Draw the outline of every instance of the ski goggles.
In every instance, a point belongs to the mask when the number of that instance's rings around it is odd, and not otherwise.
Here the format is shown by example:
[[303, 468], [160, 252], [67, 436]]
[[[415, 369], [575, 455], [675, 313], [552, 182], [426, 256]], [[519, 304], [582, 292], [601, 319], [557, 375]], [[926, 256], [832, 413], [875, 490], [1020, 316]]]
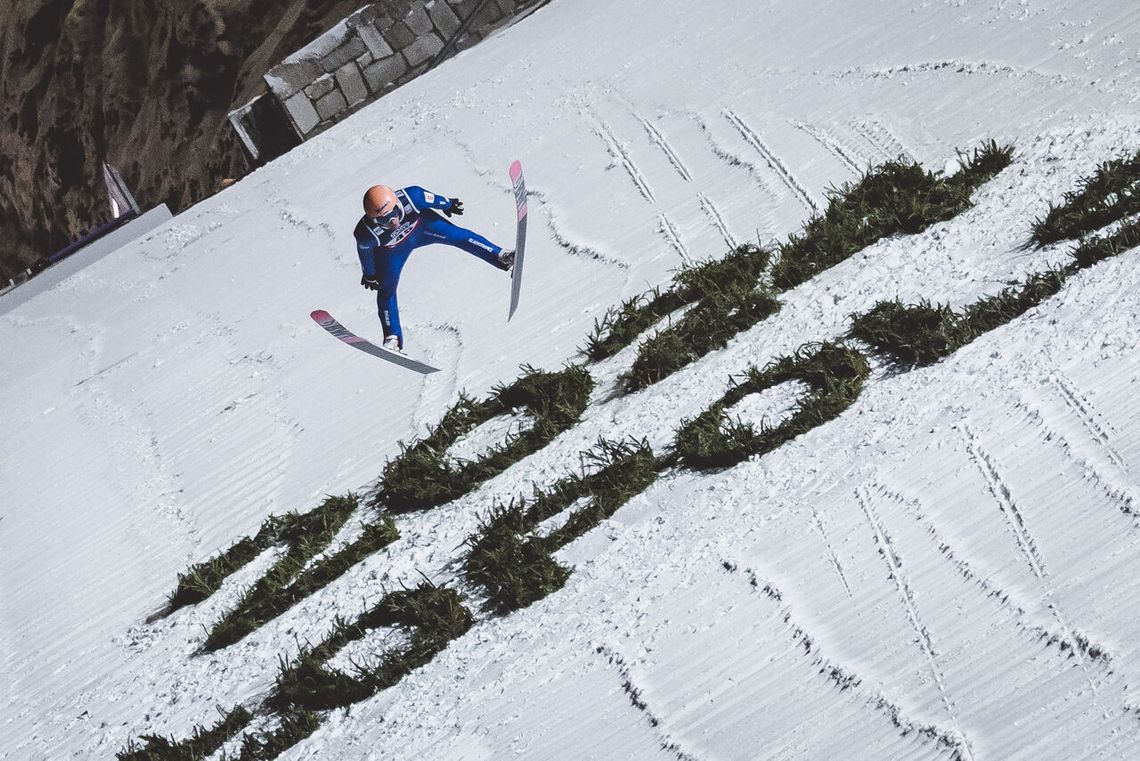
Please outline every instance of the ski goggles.
[[378, 212], [376, 216], [372, 217], [376, 223], [383, 227], [391, 227], [393, 223], [397, 223], [402, 220], [404, 213], [402, 206], [398, 202], [388, 212]]

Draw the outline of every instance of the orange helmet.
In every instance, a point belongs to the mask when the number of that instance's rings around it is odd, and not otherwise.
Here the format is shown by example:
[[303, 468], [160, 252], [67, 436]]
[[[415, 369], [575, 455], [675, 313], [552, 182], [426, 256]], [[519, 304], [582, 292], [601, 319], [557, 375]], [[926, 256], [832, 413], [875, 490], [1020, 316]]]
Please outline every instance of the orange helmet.
[[369, 188], [363, 196], [363, 207], [366, 216], [384, 227], [394, 227], [403, 216], [403, 210], [397, 199], [394, 191], [390, 187], [383, 185], [376, 185]]

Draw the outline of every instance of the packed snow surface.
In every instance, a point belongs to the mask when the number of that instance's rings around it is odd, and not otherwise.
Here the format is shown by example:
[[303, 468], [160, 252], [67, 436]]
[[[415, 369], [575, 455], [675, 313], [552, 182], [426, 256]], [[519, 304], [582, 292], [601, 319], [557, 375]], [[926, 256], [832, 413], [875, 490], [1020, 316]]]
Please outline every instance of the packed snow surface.
[[[558, 0], [0, 319], [0, 426], [8, 442], [0, 456], [0, 757], [106, 759], [144, 733], [184, 737], [223, 708], [266, 694], [284, 658], [394, 590], [424, 578], [453, 586], [464, 543], [492, 504], [571, 474], [598, 437], [644, 436], [662, 452], [678, 424], [719, 398], [735, 374], [846, 331], [851, 316], [888, 297], [965, 304], [1067, 257], [1068, 244], [1026, 249], [1029, 225], [1100, 162], [1140, 148], [1140, 6], [1124, 0], [874, 0], [779, 3], [750, 0]], [[876, 373], [848, 412], [768, 455], [710, 475], [673, 470], [557, 557], [575, 570], [564, 589], [511, 616], [488, 616], [396, 687], [330, 717], [283, 758], [562, 759], [1127, 759], [1140, 757], [1140, 401], [1140, 276], [1134, 251], [1076, 275], [1055, 298], [926, 370]], [[936, 170], [956, 167], [955, 151], [991, 138], [1016, 146], [1015, 163], [975, 194], [975, 208], [919, 235], [884, 240], [781, 297], [784, 309], [711, 354], [636, 395], [612, 393], [635, 348], [588, 368], [600, 385], [580, 424], [460, 500], [397, 520], [402, 538], [241, 642], [211, 655], [195, 655], [208, 628], [275, 559], [268, 550], [204, 602], [149, 624], [184, 569], [254, 532], [268, 514], [313, 508], [325, 495], [368, 490], [398, 446], [435, 424], [463, 390], [480, 397], [527, 365], [554, 370], [571, 360], [606, 307], [668, 280], [672, 270], [745, 242], [782, 240], [868, 165], [903, 155]], [[366, 186], [415, 184], [465, 200], [465, 224], [508, 246], [515, 227], [507, 166], [516, 157], [526, 166], [532, 216], [522, 308], [507, 324], [509, 280], [473, 257], [436, 246], [415, 254], [399, 291], [409, 351], [444, 370], [424, 378], [343, 347], [307, 318], [323, 307], [360, 334], [379, 337], [374, 301], [361, 287], [351, 233]], [[745, 402], [733, 414], [776, 420], [787, 411], [781, 393]], [[339, 657], [358, 662], [395, 635], [380, 630]], [[506, 418], [467, 441], [476, 451], [511, 422]]]

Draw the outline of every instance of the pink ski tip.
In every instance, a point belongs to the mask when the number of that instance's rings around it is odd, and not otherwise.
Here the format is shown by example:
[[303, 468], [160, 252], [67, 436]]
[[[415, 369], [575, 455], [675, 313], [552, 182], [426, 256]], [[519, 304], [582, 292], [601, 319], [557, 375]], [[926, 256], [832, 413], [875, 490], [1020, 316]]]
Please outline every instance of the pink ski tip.
[[319, 309], [311, 312], [310, 317], [315, 321], [320, 322], [330, 320], [331, 316], [328, 312], [324, 310]]
[[516, 160], [509, 166], [509, 175], [513, 181], [517, 181], [522, 174], [522, 170], [521, 161]]

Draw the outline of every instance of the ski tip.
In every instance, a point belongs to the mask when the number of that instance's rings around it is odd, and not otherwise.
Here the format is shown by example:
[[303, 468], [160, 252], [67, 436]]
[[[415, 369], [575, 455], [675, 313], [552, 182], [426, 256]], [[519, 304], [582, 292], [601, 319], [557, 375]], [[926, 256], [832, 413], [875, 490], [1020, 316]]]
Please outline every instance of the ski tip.
[[516, 180], [522, 175], [522, 166], [520, 160], [514, 160], [509, 167], [509, 174], [512, 180]]
[[310, 317], [315, 321], [319, 322], [327, 320], [331, 318], [331, 316], [327, 311], [322, 309], [318, 309], [311, 312]]

